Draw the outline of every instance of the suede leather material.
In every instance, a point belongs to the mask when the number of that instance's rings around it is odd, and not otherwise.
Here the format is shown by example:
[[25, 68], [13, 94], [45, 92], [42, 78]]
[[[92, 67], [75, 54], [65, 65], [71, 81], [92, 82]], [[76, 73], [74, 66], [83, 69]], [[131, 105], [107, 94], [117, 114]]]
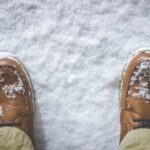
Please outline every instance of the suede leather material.
[[[33, 97], [32, 92], [32, 88], [29, 82], [31, 82], [29, 80], [26, 72], [25, 69], [22, 64], [18, 62], [18, 60], [10, 58], [2, 58], [4, 59], [0, 59], [0, 70], [2, 73], [1, 77], [5, 80], [4, 81], [0, 83], [0, 105], [2, 108], [2, 113], [0, 116], [0, 123], [1, 125], [6, 124], [12, 124], [13, 127], [15, 127], [19, 128], [25, 132], [32, 138], [32, 131], [31, 133], [33, 126], [33, 105], [32, 101]], [[10, 85], [19, 82], [18, 79], [18, 75], [21, 80], [22, 80], [24, 91], [23, 93], [15, 93], [15, 97], [14, 99], [8, 98], [7, 93], [6, 93], [1, 89], [6, 85]], [[16, 125], [16, 124], [20, 124], [21, 125]]]
[[[120, 120], [121, 124], [121, 128], [120, 141], [122, 141], [122, 140], [127, 133], [132, 130], [134, 129], [132, 128], [140, 125], [140, 123], [134, 122], [133, 123], [133, 118], [139, 118], [150, 119], [150, 104], [149, 102], [144, 100], [145, 99], [141, 99], [130, 96], [128, 96], [129, 85], [131, 77], [136, 66], [143, 61], [148, 60], [150, 60], [150, 52], [144, 51], [142, 51], [137, 53], [132, 59], [128, 65], [125, 71], [124, 70], [124, 75], [122, 81], [121, 94], [120, 98], [121, 110], [121, 116]], [[140, 83], [135, 83], [134, 85], [130, 87], [131, 89], [135, 87], [133, 86], [138, 86], [136, 85]]]

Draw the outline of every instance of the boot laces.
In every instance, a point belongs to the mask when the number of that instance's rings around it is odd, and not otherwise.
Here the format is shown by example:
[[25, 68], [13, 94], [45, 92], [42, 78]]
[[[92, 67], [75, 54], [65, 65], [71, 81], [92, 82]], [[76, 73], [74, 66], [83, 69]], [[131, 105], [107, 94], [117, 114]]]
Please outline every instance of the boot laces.
[[150, 119], [146, 119], [140, 118], [136, 119], [138, 118], [133, 118], [133, 122], [142, 124], [138, 126], [134, 126], [133, 129], [144, 128], [150, 128]]
[[0, 123], [0, 127], [10, 126], [11, 127], [16, 127], [14, 126], [19, 127], [21, 126], [21, 123]]

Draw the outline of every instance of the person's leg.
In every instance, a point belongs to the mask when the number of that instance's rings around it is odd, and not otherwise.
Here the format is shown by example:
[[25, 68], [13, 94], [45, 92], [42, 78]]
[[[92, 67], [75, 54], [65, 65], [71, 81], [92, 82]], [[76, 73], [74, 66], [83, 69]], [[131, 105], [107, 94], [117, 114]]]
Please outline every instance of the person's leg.
[[28, 150], [28, 148], [33, 149], [31, 142], [29, 138], [33, 141], [33, 136], [32, 132], [33, 126], [33, 115], [34, 109], [33, 100], [34, 98], [33, 91], [30, 79], [28, 74], [24, 66], [23, 65], [17, 58], [9, 56], [3, 55], [2, 56], [0, 52], [0, 149], [7, 150], [10, 148], [16, 150], [24, 150], [26, 145], [26, 150]]
[[34, 150], [32, 143], [30, 139], [26, 133], [21, 130], [17, 128], [11, 127], [4, 127], [0, 128], [0, 150]]
[[146, 128], [150, 128], [150, 50], [141, 50], [136, 53], [129, 62], [126, 66], [125, 70], [124, 71], [121, 84], [121, 88], [120, 99], [121, 105], [120, 110], [121, 108], [120, 122], [121, 126], [120, 139], [121, 144], [120, 145], [120, 149], [123, 150], [145, 150], [150, 149], [150, 129], [144, 129]]
[[149, 150], [150, 148], [150, 129], [135, 129], [137, 130], [133, 130], [127, 133], [127, 134], [124, 138], [120, 144], [119, 150]]

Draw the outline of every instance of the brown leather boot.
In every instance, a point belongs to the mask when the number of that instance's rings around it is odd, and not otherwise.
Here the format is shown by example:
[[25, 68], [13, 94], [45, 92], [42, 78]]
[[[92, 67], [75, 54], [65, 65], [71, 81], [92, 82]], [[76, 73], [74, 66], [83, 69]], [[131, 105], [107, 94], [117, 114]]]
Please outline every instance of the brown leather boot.
[[150, 128], [150, 51], [146, 50], [141, 50], [137, 52], [136, 53], [129, 62], [124, 71], [124, 72], [121, 85], [121, 91], [120, 95], [121, 103], [121, 129], [120, 142], [128, 132], [134, 129], [141, 128]]
[[33, 122], [33, 101], [34, 97], [33, 95], [33, 91], [29, 77], [24, 67], [19, 60], [13, 57], [1, 57], [0, 60], [0, 127], [8, 126], [15, 127], [19, 128], [28, 134], [31, 139], [33, 140], [32, 136]]

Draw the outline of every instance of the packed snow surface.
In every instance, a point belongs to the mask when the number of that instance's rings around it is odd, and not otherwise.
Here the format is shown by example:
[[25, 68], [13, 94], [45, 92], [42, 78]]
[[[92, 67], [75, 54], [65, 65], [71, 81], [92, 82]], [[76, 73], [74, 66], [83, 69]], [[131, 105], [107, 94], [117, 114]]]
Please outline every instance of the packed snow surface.
[[150, 47], [150, 8], [149, 1], [145, 0], [54, 0], [0, 0], [0, 47], [2, 52], [9, 52], [14, 54], [22, 60], [29, 71], [35, 91], [36, 97], [36, 110], [34, 122], [35, 139], [37, 150], [107, 150], [118, 149], [119, 141], [119, 82], [123, 67], [127, 60], [130, 53], [141, 47]]

